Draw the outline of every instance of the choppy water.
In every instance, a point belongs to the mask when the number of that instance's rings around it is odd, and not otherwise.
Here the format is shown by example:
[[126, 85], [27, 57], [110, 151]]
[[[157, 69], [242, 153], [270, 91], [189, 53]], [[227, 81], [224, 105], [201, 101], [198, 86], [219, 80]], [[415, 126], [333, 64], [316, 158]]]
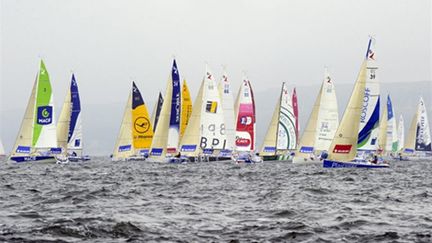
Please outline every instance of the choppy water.
[[364, 169], [324, 169], [319, 166], [297, 166], [280, 162], [249, 165], [238, 165], [231, 163], [205, 163], [178, 165], [137, 162], [112, 163], [108, 159], [98, 158], [84, 164], [55, 165], [51, 164], [0, 164], [0, 241], [17, 242], [45, 242], [49, 241], [80, 242], [84, 241], [99, 242], [111, 242], [126, 241], [131, 242], [154, 241], [205, 242], [243, 242], [256, 241], [287, 242], [432, 242], [432, 161], [394, 163], [391, 169], [368, 170]]

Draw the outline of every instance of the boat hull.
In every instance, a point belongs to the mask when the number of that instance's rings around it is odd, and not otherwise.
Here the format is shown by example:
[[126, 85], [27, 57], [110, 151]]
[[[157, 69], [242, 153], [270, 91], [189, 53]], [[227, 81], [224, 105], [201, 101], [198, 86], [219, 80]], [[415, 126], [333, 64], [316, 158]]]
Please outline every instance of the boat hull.
[[68, 156], [68, 160], [71, 162], [78, 162], [89, 161], [90, 159], [90, 157], [89, 156], [85, 156], [79, 157], [70, 156], [69, 158]]
[[56, 162], [56, 158], [53, 156], [13, 156], [9, 159], [18, 163], [29, 162], [51, 162], [55, 163]]
[[326, 168], [387, 168], [390, 166], [387, 164], [374, 164], [366, 162], [355, 162], [341, 161], [327, 160], [327, 159], [323, 161], [323, 167]]
[[292, 158], [291, 156], [281, 155], [264, 155], [266, 156], [262, 156], [262, 160], [266, 162], [278, 161], [283, 162], [292, 162]]

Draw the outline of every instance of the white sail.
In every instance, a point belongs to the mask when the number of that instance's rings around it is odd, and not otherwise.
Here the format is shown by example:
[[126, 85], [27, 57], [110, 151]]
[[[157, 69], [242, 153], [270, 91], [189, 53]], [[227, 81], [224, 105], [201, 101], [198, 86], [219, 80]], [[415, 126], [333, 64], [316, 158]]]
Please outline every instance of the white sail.
[[429, 125], [427, 113], [426, 108], [424, 102], [422, 98], [420, 98], [420, 99], [417, 112], [417, 126], [416, 133], [415, 150], [418, 151], [432, 151], [431, 142], [431, 138]]
[[67, 155], [68, 143], [69, 126], [70, 122], [71, 112], [72, 103], [71, 105], [71, 96], [70, 89], [68, 89], [63, 105], [61, 110], [59, 119], [57, 125], [57, 139], [58, 145], [61, 149], [62, 150], [62, 154]]
[[380, 90], [378, 78], [377, 74], [378, 72], [378, 67], [376, 61], [376, 56], [374, 50], [375, 40], [371, 38], [368, 45], [366, 67], [367, 71], [366, 76], [366, 87], [364, 93], [362, 109], [360, 118], [359, 137], [358, 145], [357, 146], [359, 150], [375, 151], [378, 147], [378, 143], [377, 139], [378, 135], [380, 112], [379, 113], [380, 105]]
[[211, 72], [207, 66], [206, 75], [204, 81], [204, 92], [202, 109], [201, 126], [202, 131], [200, 145], [201, 148], [204, 149], [221, 150], [226, 148], [226, 140], [227, 138], [225, 132], [225, 122], [223, 110], [221, 105], [221, 101], [219, 93], [214, 77]]
[[235, 122], [234, 124], [235, 119], [233, 99], [233, 95], [228, 77], [225, 70], [223, 75], [222, 79], [219, 83], [219, 89], [225, 121], [225, 133], [227, 138], [226, 147], [229, 150], [234, 150], [235, 138]]
[[399, 120], [397, 132], [397, 136], [398, 146], [397, 151], [401, 151], [403, 148], [405, 141], [405, 135], [404, 120], [402, 115], [400, 115]]
[[321, 151], [328, 150], [330, 146], [333, 139], [335, 133], [339, 125], [339, 118], [337, 100], [335, 88], [334, 84], [326, 68], [323, 82], [320, 96], [321, 96], [319, 108], [318, 119], [316, 128], [316, 132], [314, 149], [317, 151]]

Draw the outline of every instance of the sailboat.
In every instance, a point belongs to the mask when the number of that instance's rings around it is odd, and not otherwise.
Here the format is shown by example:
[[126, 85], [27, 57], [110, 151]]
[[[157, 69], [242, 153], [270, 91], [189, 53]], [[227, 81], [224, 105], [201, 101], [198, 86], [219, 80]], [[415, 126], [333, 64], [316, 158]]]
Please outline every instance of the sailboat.
[[182, 90], [182, 94], [181, 96], [182, 100], [181, 103], [182, 107], [181, 114], [181, 121], [180, 134], [180, 138], [183, 137], [184, 133], [189, 121], [192, 111], [192, 101], [189, 90], [186, 80], [183, 80]]
[[55, 156], [59, 154], [60, 150], [57, 146], [56, 127], [54, 111], [54, 102], [50, 80], [48, 72], [43, 61], [41, 60], [38, 74], [34, 83], [32, 90], [16, 141], [10, 156], [9, 159], [16, 162], [37, 161], [56, 162]]
[[398, 147], [397, 133], [396, 120], [394, 116], [394, 111], [391, 100], [390, 96], [388, 94], [387, 98], [387, 102], [380, 120], [380, 125], [378, 141], [379, 141], [379, 151], [383, 152], [383, 155], [389, 155], [392, 157], [394, 157]]
[[254, 97], [252, 88], [249, 79], [243, 74], [243, 81], [240, 87], [235, 104], [235, 149], [235, 162], [259, 162], [262, 160], [257, 156], [253, 155], [255, 150], [256, 138], [256, 114]]
[[337, 101], [334, 84], [326, 68], [325, 72], [325, 76], [314, 105], [304, 132], [303, 133], [293, 159], [293, 163], [323, 163], [319, 159], [321, 153], [328, 150], [339, 124], [339, 119]]
[[150, 155], [150, 161], [159, 162], [167, 162], [166, 157], [177, 155], [180, 135], [181, 109], [181, 100], [180, 77], [176, 62], [174, 59], [173, 64], [168, 81], [164, 99], [158, 121], [157, 127], [154, 134]]
[[328, 157], [324, 155], [323, 167], [328, 168], [351, 167], [378, 168], [388, 167], [388, 163], [378, 163], [378, 157], [376, 163], [372, 163], [364, 159], [356, 159], [357, 151], [357, 146], [359, 139], [359, 133], [358, 133], [363, 113], [364, 105], [363, 101], [366, 96], [367, 82], [372, 78], [374, 78], [375, 69], [370, 69], [368, 65], [369, 58], [373, 58], [372, 43], [374, 39], [370, 38], [368, 48], [365, 59], [361, 65], [360, 72], [356, 81], [347, 106], [341, 121], [330, 146]]
[[148, 156], [153, 137], [153, 131], [147, 108], [139, 90], [134, 81], [130, 91], [124, 112], [121, 125], [112, 156], [112, 161], [139, 160], [145, 160]]
[[409, 157], [408, 159], [422, 158], [423, 157], [432, 155], [431, 137], [430, 132], [429, 124], [425, 104], [422, 98], [420, 98], [416, 112], [411, 123], [406, 142], [404, 148], [404, 154]]
[[366, 85], [364, 93], [360, 118], [360, 123], [358, 141], [357, 148], [360, 153], [368, 154], [373, 153], [379, 149], [378, 139], [379, 131], [380, 107], [380, 88], [378, 76], [378, 68], [374, 47], [375, 39], [370, 39], [366, 61], [366, 68], [367, 72], [366, 77]]
[[213, 75], [208, 67], [206, 67], [206, 73], [201, 84], [197, 97], [193, 106], [192, 114], [190, 120], [180, 144], [181, 151], [182, 155], [187, 157], [191, 161], [214, 161], [219, 160], [219, 153], [226, 148], [226, 140], [224, 115], [221, 103], [219, 92]]
[[164, 100], [161, 92], [160, 91], [158, 97], [157, 102], [154, 107], [152, 114], [151, 123], [153, 126], [153, 132], [155, 132], [159, 118], [163, 103], [163, 99]]
[[220, 152], [224, 154], [223, 155], [227, 157], [231, 156], [234, 149], [235, 141], [235, 134], [236, 128], [235, 130], [234, 115], [235, 117], [234, 110], [234, 105], [233, 94], [231, 90], [231, 86], [225, 69], [224, 73], [220, 82], [219, 83], [218, 87], [221, 100], [224, 117], [225, 130], [226, 138], [226, 149]]
[[81, 110], [81, 106], [77, 83], [74, 74], [72, 74], [71, 83], [65, 98], [63, 105], [57, 125], [57, 142], [59, 147], [61, 148], [61, 152], [63, 159], [67, 159], [69, 161], [85, 161], [90, 159], [90, 156], [82, 156], [82, 133]]
[[3, 160], [4, 159], [6, 155], [5, 156], [5, 152], [2, 141], [1, 140], [0, 138], [0, 160]]
[[295, 114], [292, 101], [292, 97], [285, 82], [283, 82], [281, 90], [271, 121], [264, 139], [263, 145], [259, 154], [262, 157], [264, 161], [277, 160], [288, 160], [291, 151], [296, 148], [297, 141], [295, 120]]

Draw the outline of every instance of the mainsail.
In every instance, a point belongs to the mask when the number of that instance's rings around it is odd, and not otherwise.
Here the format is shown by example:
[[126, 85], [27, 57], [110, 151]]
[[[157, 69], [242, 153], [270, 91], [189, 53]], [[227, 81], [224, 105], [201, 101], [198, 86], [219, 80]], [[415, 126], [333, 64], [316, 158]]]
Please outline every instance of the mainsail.
[[62, 150], [62, 154], [70, 154], [74, 153], [78, 156], [82, 156], [82, 132], [81, 111], [80, 96], [79, 98], [78, 86], [74, 74], [72, 74], [71, 83], [66, 95], [57, 125], [57, 137], [58, 145]]
[[358, 131], [360, 125], [359, 120], [361, 119], [363, 99], [364, 97], [366, 85], [366, 77], [369, 72], [367, 69], [367, 60], [365, 60], [360, 68], [360, 72], [356, 81], [347, 106], [333, 140], [330, 146], [329, 155], [329, 160], [344, 161], [350, 161], [354, 159], [357, 153], [357, 144], [359, 136]]
[[5, 156], [5, 152], [2, 141], [1, 140], [0, 138], [0, 157], [3, 156]]
[[300, 129], [299, 124], [299, 115], [298, 106], [297, 95], [296, 88], [293, 89], [292, 97], [292, 101], [293, 111], [295, 119], [295, 125], [296, 141], [296, 145], [298, 144], [299, 134]]
[[236, 101], [235, 110], [235, 124], [236, 128], [235, 137], [235, 151], [243, 151], [247, 152], [254, 151], [255, 147], [255, 107], [254, 103], [252, 89], [249, 80], [244, 76]]
[[158, 122], [154, 135], [153, 142], [151, 148], [151, 157], [161, 158], [164, 157], [167, 153], [172, 155], [177, 153], [177, 148], [179, 144], [180, 127], [181, 99], [180, 78], [176, 62], [174, 59], [173, 64], [168, 81], [164, 99]]
[[229, 80], [225, 70], [222, 79], [219, 83], [219, 90], [225, 121], [225, 133], [227, 138], [226, 147], [227, 149], [232, 151], [234, 149], [235, 135], [234, 112], [233, 95], [231, 89]]
[[415, 146], [415, 150], [418, 151], [432, 151], [431, 142], [431, 138], [429, 124], [426, 109], [424, 102], [422, 98], [420, 98], [420, 99], [417, 112], [417, 122], [416, 131]]
[[369, 41], [368, 47], [366, 55], [366, 87], [363, 93], [363, 102], [360, 119], [359, 135], [357, 148], [360, 150], [375, 151], [378, 147], [378, 142], [377, 140], [379, 127], [380, 107], [380, 92], [379, 83], [378, 79], [377, 74], [378, 67], [375, 60], [376, 60], [375, 52], [374, 51], [375, 39], [371, 38]]
[[214, 78], [208, 67], [206, 67], [206, 74], [203, 80], [197, 97], [194, 104], [189, 124], [186, 129], [185, 134], [181, 142], [181, 151], [184, 155], [195, 156], [202, 153], [207, 154], [212, 154], [216, 151], [224, 150], [226, 146], [226, 141], [224, 117], [219, 94]]
[[269, 127], [265, 136], [263, 145], [261, 150], [260, 155], [264, 156], [280, 154], [284, 154], [287, 150], [291, 150], [295, 148], [297, 140], [296, 137], [295, 121], [295, 117], [292, 104], [292, 97], [289, 92], [285, 82], [282, 85], [281, 92], [276, 105]]
[[325, 72], [325, 76], [314, 105], [306, 127], [300, 140], [296, 156], [303, 157], [307, 157], [315, 151], [321, 151], [328, 150], [339, 124], [338, 110], [336, 94], [334, 84], [326, 68]]
[[142, 153], [148, 152], [153, 138], [153, 130], [150, 121], [149, 115], [143, 99], [139, 90], [134, 82], [133, 82], [131, 91], [128, 98], [125, 109], [120, 130], [114, 150], [113, 155], [113, 160], [124, 159]]
[[54, 111], [54, 102], [49, 75], [47, 70], [43, 61], [41, 59], [39, 71], [32, 89], [32, 91], [20, 129], [10, 157], [19, 156], [28, 156], [32, 154], [43, 153], [50, 153], [53, 149], [57, 147], [56, 127]]
[[182, 98], [181, 104], [182, 106], [181, 115], [181, 120], [180, 139], [184, 134], [185, 130], [188, 124], [188, 122], [192, 112], [192, 100], [190, 94], [189, 89], [187, 85], [186, 80], [183, 80], [182, 91], [181, 99]]

